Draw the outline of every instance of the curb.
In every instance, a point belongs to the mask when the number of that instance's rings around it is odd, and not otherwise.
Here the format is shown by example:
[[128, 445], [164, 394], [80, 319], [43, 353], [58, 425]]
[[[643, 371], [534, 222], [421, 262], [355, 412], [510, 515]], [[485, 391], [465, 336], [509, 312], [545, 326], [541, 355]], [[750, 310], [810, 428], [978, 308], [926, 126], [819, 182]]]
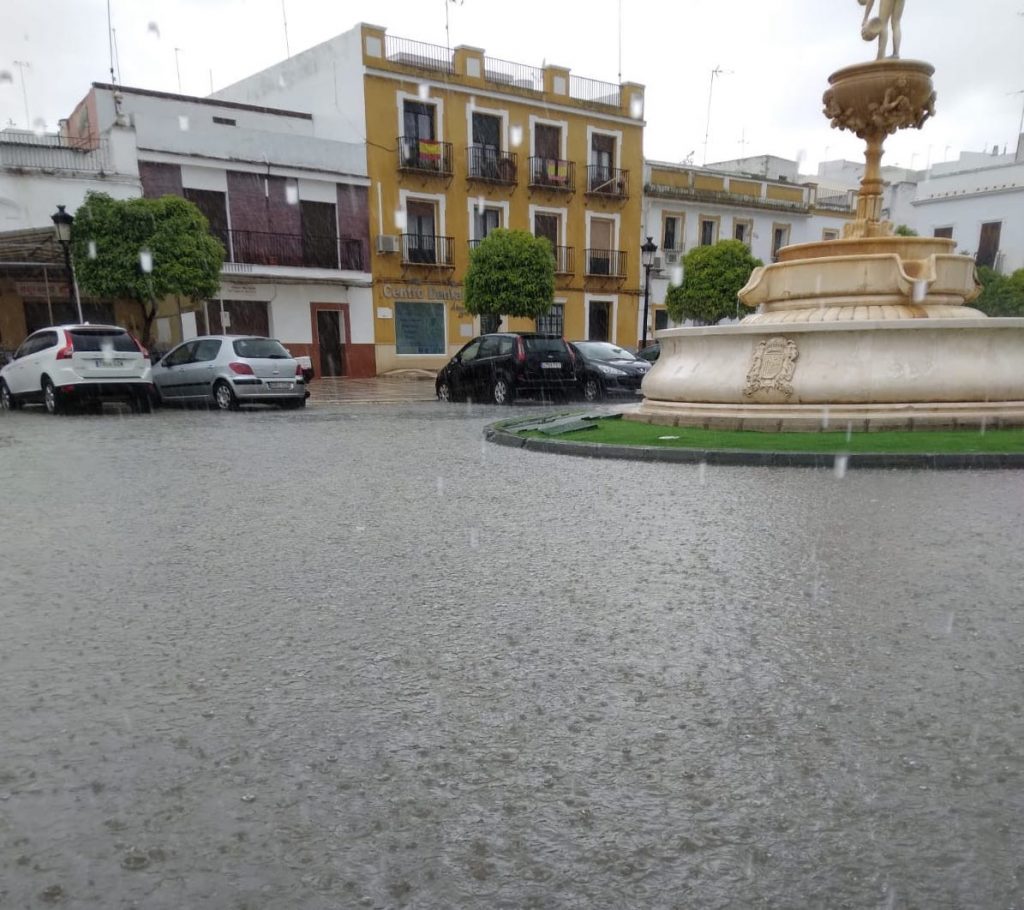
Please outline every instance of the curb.
[[781, 452], [676, 448], [559, 441], [520, 436], [502, 428], [503, 421], [484, 428], [485, 440], [498, 445], [535, 452], [601, 459], [628, 460], [654, 463], [707, 464], [726, 466], [785, 467], [841, 469], [929, 469], [935, 470], [1024, 469], [1024, 453], [849, 453]]

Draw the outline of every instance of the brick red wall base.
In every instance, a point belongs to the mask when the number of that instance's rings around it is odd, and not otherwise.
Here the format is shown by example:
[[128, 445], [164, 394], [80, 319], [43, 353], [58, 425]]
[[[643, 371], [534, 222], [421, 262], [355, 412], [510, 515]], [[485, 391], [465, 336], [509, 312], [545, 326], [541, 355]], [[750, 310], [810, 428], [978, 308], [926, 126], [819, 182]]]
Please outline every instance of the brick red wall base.
[[345, 351], [346, 365], [348, 371], [347, 375], [352, 378], [370, 378], [376, 376], [375, 345], [371, 344], [345, 344]]

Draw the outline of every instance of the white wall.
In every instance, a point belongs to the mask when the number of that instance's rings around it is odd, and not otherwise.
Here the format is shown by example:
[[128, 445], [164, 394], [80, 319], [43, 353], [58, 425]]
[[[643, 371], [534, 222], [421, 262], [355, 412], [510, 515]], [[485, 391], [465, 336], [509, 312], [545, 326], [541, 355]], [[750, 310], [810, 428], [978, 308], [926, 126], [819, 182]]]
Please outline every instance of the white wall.
[[360, 26], [356, 27], [308, 50], [214, 93], [211, 98], [311, 112], [314, 117], [315, 136], [336, 141], [358, 143], [364, 142], [366, 120]]
[[104, 192], [116, 199], [127, 199], [141, 196], [141, 186], [137, 177], [103, 178], [96, 175], [61, 176], [53, 173], [36, 172], [16, 173], [0, 170], [0, 231], [18, 230], [35, 227], [47, 227], [52, 225], [51, 216], [57, 209], [58, 204], [63, 204], [72, 215], [82, 203], [88, 191]]

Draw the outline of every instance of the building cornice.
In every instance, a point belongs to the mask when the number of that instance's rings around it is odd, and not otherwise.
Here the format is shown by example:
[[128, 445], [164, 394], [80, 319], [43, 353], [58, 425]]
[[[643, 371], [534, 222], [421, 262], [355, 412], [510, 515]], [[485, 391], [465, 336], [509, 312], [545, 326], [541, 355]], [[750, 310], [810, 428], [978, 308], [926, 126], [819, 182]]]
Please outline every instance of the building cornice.
[[192, 165], [225, 168], [253, 173], [287, 177], [304, 177], [364, 186], [370, 186], [370, 181], [368, 177], [337, 171], [330, 171], [298, 165], [277, 164], [247, 159], [221, 158], [215, 156], [169, 152], [143, 147], [139, 147], [139, 162]]

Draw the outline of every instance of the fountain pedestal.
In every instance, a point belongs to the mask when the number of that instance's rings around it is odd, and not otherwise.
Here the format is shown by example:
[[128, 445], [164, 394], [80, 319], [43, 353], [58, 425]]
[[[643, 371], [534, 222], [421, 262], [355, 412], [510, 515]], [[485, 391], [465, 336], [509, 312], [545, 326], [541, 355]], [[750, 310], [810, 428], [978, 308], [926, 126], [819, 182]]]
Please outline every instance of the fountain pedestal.
[[829, 428], [851, 424], [855, 429], [1024, 425], [1024, 319], [990, 319], [967, 304], [979, 294], [973, 258], [955, 254], [952, 239], [893, 236], [891, 225], [882, 220], [881, 162], [885, 138], [899, 129], [918, 128], [934, 113], [933, 67], [924, 62], [892, 59], [848, 67], [833, 74], [823, 100], [832, 127], [851, 130], [866, 142], [866, 167], [858, 199], [857, 217], [845, 230], [843, 239], [786, 247], [774, 264], [755, 269], [739, 296], [744, 305], [757, 309], [738, 325], [663, 330], [657, 334], [662, 355], [643, 383], [644, 400], [638, 412], [627, 417], [644, 422], [767, 430]]

